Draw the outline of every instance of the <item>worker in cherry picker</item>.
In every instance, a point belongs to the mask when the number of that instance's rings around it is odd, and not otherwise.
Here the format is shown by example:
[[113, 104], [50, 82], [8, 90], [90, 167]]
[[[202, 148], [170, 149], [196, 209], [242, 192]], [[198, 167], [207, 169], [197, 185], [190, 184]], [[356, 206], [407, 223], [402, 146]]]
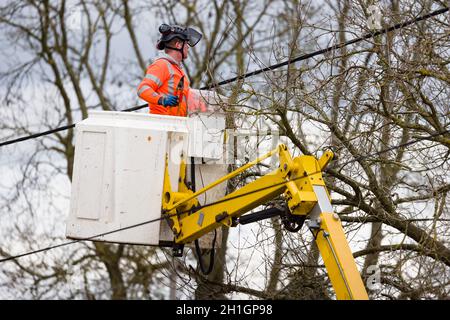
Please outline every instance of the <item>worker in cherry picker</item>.
[[188, 57], [189, 47], [195, 46], [200, 40], [202, 35], [193, 28], [185, 28], [175, 25], [162, 24], [159, 28], [161, 36], [156, 45], [158, 50], [163, 50], [165, 51], [152, 62], [148, 67], [144, 78], [138, 87], [138, 96], [149, 104], [150, 113], [155, 114], [178, 116], [187, 116], [187, 98], [190, 90], [188, 77], [185, 74], [181, 63]]

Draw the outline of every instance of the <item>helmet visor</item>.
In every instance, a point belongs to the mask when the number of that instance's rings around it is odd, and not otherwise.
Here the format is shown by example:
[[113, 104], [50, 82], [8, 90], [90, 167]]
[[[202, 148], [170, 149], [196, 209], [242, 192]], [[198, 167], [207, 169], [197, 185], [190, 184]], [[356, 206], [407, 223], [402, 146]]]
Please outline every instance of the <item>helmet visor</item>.
[[202, 38], [202, 34], [192, 28], [188, 28], [187, 27], [186, 32], [188, 39], [188, 44], [192, 47], [194, 47], [201, 39]]

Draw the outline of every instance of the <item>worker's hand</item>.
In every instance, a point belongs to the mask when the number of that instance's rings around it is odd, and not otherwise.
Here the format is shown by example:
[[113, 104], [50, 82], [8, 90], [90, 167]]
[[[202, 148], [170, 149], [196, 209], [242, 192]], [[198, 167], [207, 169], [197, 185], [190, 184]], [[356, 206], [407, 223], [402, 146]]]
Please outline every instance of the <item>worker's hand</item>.
[[160, 98], [159, 97], [158, 103], [159, 105], [168, 106], [177, 106], [179, 103], [179, 97], [174, 95], [167, 95]]

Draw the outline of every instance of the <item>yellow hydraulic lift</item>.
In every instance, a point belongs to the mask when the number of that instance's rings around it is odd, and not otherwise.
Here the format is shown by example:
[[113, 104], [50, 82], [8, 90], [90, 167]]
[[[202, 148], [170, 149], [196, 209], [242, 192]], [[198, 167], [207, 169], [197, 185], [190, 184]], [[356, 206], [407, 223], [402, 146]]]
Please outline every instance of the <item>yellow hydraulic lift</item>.
[[[294, 224], [301, 226], [307, 218], [306, 224], [312, 232], [323, 259], [329, 277], [338, 299], [357, 300], [366, 300], [368, 296], [347, 241], [338, 215], [333, 212], [328, 192], [322, 176], [322, 171], [332, 159], [334, 154], [330, 151], [326, 151], [320, 159], [305, 155], [292, 158], [285, 144], [280, 144], [278, 148], [232, 172], [202, 189], [196, 192], [189, 189], [185, 182], [186, 169], [185, 160], [180, 167], [180, 178], [177, 192], [173, 192], [171, 188], [167, 160], [165, 172], [162, 202], [162, 211], [174, 233], [176, 245], [182, 246], [223, 225], [230, 227], [242, 223], [247, 215], [242, 215], [283, 194], [287, 204], [288, 215], [286, 218]], [[251, 167], [276, 154], [279, 158], [279, 167], [275, 170], [214, 202], [209, 205], [199, 206], [198, 196], [225, 181], [238, 175]]]

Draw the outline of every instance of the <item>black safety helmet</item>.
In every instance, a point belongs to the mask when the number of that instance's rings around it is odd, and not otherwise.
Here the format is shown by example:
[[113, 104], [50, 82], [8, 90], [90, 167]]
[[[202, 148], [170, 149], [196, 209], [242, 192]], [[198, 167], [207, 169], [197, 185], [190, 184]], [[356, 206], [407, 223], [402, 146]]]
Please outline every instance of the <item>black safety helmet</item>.
[[162, 50], [166, 47], [166, 43], [171, 41], [172, 39], [177, 38], [188, 43], [192, 47], [196, 45], [200, 40], [202, 38], [202, 34], [192, 28], [184, 28], [178, 25], [174, 25], [162, 24], [159, 28], [159, 32], [162, 34], [160, 38], [157, 43], [157, 49]]

